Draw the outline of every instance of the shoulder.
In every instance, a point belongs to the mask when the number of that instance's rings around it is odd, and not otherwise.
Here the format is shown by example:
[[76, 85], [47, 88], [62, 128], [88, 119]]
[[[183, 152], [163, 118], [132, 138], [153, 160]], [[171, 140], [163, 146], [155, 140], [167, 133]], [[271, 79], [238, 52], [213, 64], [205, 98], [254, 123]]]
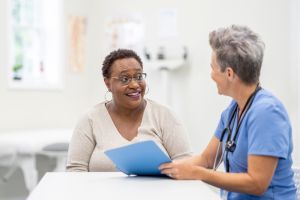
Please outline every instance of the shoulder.
[[145, 99], [147, 103], [147, 105], [150, 109], [151, 107], [151, 110], [158, 112], [165, 112], [170, 110], [168, 107], [153, 100], [149, 99]]
[[105, 102], [102, 102], [95, 105], [84, 112], [80, 118], [78, 122], [78, 125], [83, 124], [87, 125], [88, 124], [92, 123], [94, 121], [98, 118], [104, 115], [105, 112], [103, 112], [105, 108]]
[[170, 108], [155, 101], [148, 99], [146, 99], [147, 103], [147, 107], [146, 110], [147, 114], [148, 114], [156, 118], [157, 119], [163, 119], [176, 120], [177, 122], [177, 118], [175, 114]]
[[100, 103], [99, 103], [95, 105], [86, 112], [87, 115], [91, 118], [93, 118], [97, 116], [102, 115], [105, 113], [106, 108], [105, 103], [107, 102], [102, 102]]
[[262, 89], [256, 96], [253, 102], [252, 108], [258, 113], [265, 112], [269, 112], [273, 111], [286, 113], [285, 107], [284, 106], [280, 100], [270, 92], [264, 89]]
[[255, 121], [260, 120], [264, 120], [262, 121], [275, 119], [282, 120], [289, 122], [289, 118], [286, 110], [282, 102], [270, 92], [264, 89], [262, 89], [256, 96], [253, 102], [253, 104], [249, 110], [249, 117]]

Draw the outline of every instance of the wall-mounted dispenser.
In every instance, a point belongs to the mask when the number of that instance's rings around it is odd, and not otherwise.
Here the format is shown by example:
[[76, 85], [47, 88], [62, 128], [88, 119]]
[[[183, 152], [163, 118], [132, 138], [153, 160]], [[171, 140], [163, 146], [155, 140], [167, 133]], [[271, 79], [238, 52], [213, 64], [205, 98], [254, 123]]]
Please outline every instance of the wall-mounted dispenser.
[[188, 54], [188, 50], [186, 46], [177, 46], [171, 45], [173, 46], [159, 46], [154, 50], [150, 51], [150, 49], [145, 48], [144, 51], [144, 56], [146, 60], [145, 64], [150, 68], [152, 69], [159, 70], [161, 77], [161, 82], [162, 96], [162, 100], [164, 104], [168, 105], [170, 104], [171, 90], [170, 80], [169, 79], [171, 71], [173, 71], [187, 66]]

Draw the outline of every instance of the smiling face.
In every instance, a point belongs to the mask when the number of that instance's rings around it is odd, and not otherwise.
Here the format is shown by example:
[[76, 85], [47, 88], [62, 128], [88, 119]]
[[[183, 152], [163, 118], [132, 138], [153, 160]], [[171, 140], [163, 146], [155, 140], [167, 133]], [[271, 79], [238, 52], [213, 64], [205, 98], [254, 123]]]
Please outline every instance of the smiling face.
[[[125, 58], [119, 59], [114, 61], [111, 67], [110, 72], [110, 78], [105, 78], [105, 83], [108, 89], [112, 92], [113, 100], [114, 104], [119, 107], [129, 109], [134, 109], [139, 107], [143, 102], [144, 93], [145, 93], [146, 84], [145, 80], [137, 81], [135, 79], [139, 74], [143, 73], [143, 69], [137, 60], [133, 58]], [[122, 83], [121, 79], [125, 77], [131, 78], [135, 77], [127, 84]]]
[[226, 89], [228, 86], [228, 80], [226, 75], [227, 71], [222, 72], [220, 66], [217, 61], [216, 54], [213, 52], [212, 51], [211, 58], [211, 77], [217, 85], [218, 93], [222, 95], [226, 95]]

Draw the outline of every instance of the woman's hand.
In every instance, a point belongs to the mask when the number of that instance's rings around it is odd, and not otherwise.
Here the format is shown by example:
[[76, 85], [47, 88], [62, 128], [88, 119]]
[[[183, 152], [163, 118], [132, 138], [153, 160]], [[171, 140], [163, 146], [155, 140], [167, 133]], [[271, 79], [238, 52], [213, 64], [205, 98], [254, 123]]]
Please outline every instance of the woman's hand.
[[172, 178], [177, 179], [185, 180], [189, 180], [196, 179], [195, 175], [195, 171], [200, 168], [203, 168], [193, 164], [187, 159], [182, 159], [184, 160], [179, 160], [173, 161], [169, 163], [162, 164], [159, 168], [160, 169], [162, 174], [165, 174]]

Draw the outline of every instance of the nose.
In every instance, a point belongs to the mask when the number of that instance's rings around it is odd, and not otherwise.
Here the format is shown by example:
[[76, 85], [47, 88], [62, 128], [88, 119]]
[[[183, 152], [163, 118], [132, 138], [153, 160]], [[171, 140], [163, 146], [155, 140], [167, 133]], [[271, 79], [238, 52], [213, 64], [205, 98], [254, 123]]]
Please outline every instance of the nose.
[[138, 88], [139, 86], [139, 85], [138, 81], [132, 78], [129, 83], [128, 86], [131, 88]]

